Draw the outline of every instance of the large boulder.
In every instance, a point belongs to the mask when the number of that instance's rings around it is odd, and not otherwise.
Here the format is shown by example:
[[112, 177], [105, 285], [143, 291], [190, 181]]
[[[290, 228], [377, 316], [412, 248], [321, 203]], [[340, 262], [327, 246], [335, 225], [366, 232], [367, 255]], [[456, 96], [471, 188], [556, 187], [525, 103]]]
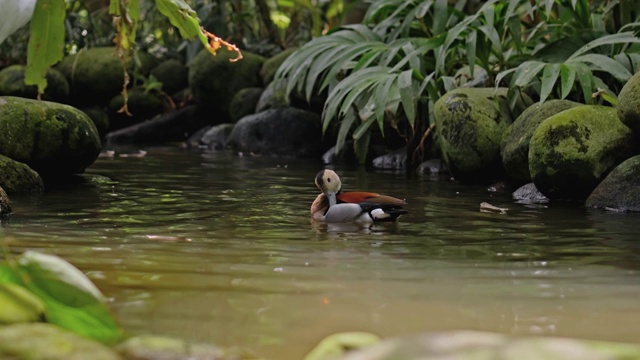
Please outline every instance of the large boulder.
[[[0, 215], [4, 215], [7, 214], [11, 212], [11, 202], [7, 194], [1, 186], [0, 188]], [[0, 319], [0, 322], [4, 322], [3, 319]]]
[[640, 155], [628, 159], [617, 166], [595, 189], [586, 200], [586, 206], [589, 207], [620, 211], [627, 211], [640, 212]]
[[262, 93], [257, 104], [256, 103], [255, 112], [261, 112], [270, 109], [278, 108], [283, 107], [288, 107], [290, 103], [289, 99], [286, 93], [286, 81], [280, 80], [276, 80], [269, 83]]
[[129, 338], [115, 348], [125, 359], [146, 360], [154, 360], [158, 359], [167, 360], [203, 360], [207, 359], [216, 360], [223, 360], [240, 359], [244, 358], [241, 352], [225, 350], [214, 345], [203, 343], [194, 343], [179, 339], [154, 335], [142, 335]]
[[257, 114], [246, 116], [236, 123], [229, 137], [227, 145], [234, 149], [242, 152], [291, 157], [307, 157], [318, 156], [322, 154], [322, 134], [320, 118], [317, 114], [294, 108], [280, 108], [265, 111]]
[[180, 60], [172, 59], [163, 62], [156, 67], [151, 71], [151, 75], [162, 83], [162, 91], [170, 95], [172, 95], [188, 86], [188, 69]]
[[529, 167], [533, 182], [544, 195], [551, 199], [563, 199], [584, 200], [596, 186], [615, 166], [638, 152], [638, 142], [632, 131], [619, 121], [614, 108], [592, 105], [585, 105], [566, 110], [551, 117], [540, 124], [531, 138], [529, 154]]
[[4, 188], [9, 194], [32, 193], [41, 193], [44, 189], [43, 181], [38, 173], [25, 164], [14, 160], [0, 154], [0, 187]]
[[162, 113], [164, 109], [163, 99], [158, 95], [154, 93], [148, 92], [138, 88], [134, 88], [127, 92], [127, 107], [129, 114], [120, 111], [124, 105], [124, 98], [122, 94], [116, 95], [109, 103], [108, 109], [109, 121], [109, 131], [113, 131], [139, 123], [152, 118], [156, 115]]
[[95, 161], [101, 151], [101, 143], [95, 126], [86, 114], [70, 106], [56, 103], [13, 97], [0, 97], [0, 153], [13, 159], [25, 163], [44, 177], [57, 177], [75, 173], [80, 173]]
[[[24, 85], [26, 66], [22, 65], [14, 65], [0, 70], [0, 96], [15, 96], [36, 99], [38, 94], [36, 85]], [[58, 70], [52, 68], [47, 71], [45, 78], [47, 82], [47, 86], [42, 97], [43, 100], [62, 102], [66, 102], [69, 96], [69, 85], [64, 75]]]
[[531, 181], [528, 158], [529, 148], [529, 143], [534, 132], [541, 122], [549, 117], [567, 109], [582, 105], [579, 103], [566, 100], [552, 100], [542, 103], [537, 103], [527, 108], [504, 133], [501, 142], [501, 156], [504, 169], [511, 178], [524, 183]]
[[496, 173], [501, 171], [500, 156], [500, 142], [504, 132], [512, 122], [512, 115], [507, 98], [508, 88], [459, 88], [445, 94], [435, 103], [435, 119], [437, 136], [445, 163], [453, 175], [460, 180], [476, 180], [494, 177]]
[[230, 62], [237, 54], [232, 52], [220, 50], [215, 57], [207, 51], [202, 49], [195, 57], [189, 68], [189, 83], [195, 101], [203, 105], [210, 113], [218, 118], [217, 123], [227, 122], [229, 118], [229, 105], [233, 97], [240, 89], [261, 86], [261, 80], [259, 72], [265, 59], [261, 56], [244, 51], [242, 61]]
[[[98, 47], [80, 51], [76, 54], [67, 56], [55, 67], [64, 74], [71, 87], [71, 92], [73, 104], [85, 106], [96, 104], [104, 105], [121, 92], [124, 82], [124, 64], [117, 55], [114, 47]], [[157, 64], [157, 60], [148, 53], [139, 51], [127, 63], [127, 71], [131, 77], [134, 72], [144, 75], [148, 75], [153, 67]]]
[[640, 72], [632, 76], [623, 87], [620, 92], [618, 98], [617, 113], [621, 122], [637, 133], [640, 133]]

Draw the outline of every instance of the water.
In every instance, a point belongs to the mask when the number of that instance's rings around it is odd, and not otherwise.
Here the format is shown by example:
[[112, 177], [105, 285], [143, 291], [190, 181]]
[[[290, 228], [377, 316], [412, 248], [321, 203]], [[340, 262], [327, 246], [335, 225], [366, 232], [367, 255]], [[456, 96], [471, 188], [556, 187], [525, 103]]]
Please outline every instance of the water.
[[[122, 325], [129, 334], [155, 333], [243, 348], [268, 359], [299, 359], [325, 336], [339, 331], [362, 330], [385, 336], [457, 329], [485, 330], [518, 335], [549, 335], [640, 343], [640, 292], [638, 235], [640, 215], [592, 211], [566, 203], [546, 207], [514, 203], [508, 194], [491, 194], [483, 186], [461, 186], [444, 177], [424, 178], [338, 167], [345, 190], [370, 190], [408, 199], [410, 213], [398, 223], [368, 227], [314, 225], [308, 218], [309, 205], [318, 192], [312, 181], [322, 165], [316, 161], [236, 156], [224, 153], [199, 153], [170, 148], [151, 148], [145, 157], [100, 158], [78, 183], [72, 183], [38, 196], [13, 197], [14, 213], [2, 229], [14, 253], [33, 248], [62, 256], [85, 272], [109, 298], [111, 307]], [[510, 209], [506, 214], [479, 212], [481, 201]]]

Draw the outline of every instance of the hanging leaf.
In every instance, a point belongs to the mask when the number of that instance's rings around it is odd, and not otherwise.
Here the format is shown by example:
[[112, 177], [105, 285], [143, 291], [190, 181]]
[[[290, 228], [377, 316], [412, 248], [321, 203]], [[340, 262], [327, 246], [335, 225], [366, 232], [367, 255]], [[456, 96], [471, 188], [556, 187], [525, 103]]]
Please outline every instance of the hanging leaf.
[[560, 64], [548, 64], [544, 69], [543, 73], [542, 80], [540, 95], [540, 102], [544, 102], [548, 98], [552, 91], [555, 86], [557, 80], [560, 73]]
[[65, 5], [65, 0], [38, 0], [34, 12], [30, 25], [30, 36], [27, 55], [27, 65], [25, 75], [25, 84], [37, 86], [39, 96], [44, 93], [47, 86], [47, 82], [45, 77], [49, 68], [61, 60], [63, 56], [65, 28], [64, 21], [66, 14]]

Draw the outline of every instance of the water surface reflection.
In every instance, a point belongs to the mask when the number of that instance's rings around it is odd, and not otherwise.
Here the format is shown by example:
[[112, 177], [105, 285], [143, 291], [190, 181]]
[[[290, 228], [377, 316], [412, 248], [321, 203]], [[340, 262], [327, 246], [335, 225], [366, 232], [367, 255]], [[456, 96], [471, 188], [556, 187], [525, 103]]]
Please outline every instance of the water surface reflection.
[[[387, 335], [454, 329], [497, 331], [512, 334], [540, 334], [635, 342], [640, 331], [638, 214], [605, 214], [565, 203], [540, 206], [514, 203], [507, 194], [488, 193], [483, 186], [461, 186], [445, 178], [425, 179], [394, 174], [375, 174], [359, 169], [339, 169], [346, 190], [364, 189], [407, 198], [410, 213], [398, 223], [369, 227], [315, 224], [308, 219], [308, 207], [318, 192], [312, 181], [321, 163], [289, 159], [241, 158], [222, 153], [194, 153], [158, 147], [142, 158], [99, 159], [80, 182], [38, 196], [13, 198], [15, 212], [3, 228], [14, 252], [35, 248], [61, 255], [86, 272], [111, 300], [114, 311], [128, 333], [158, 333], [246, 348], [272, 359], [300, 359], [321, 337], [338, 331], [361, 330]], [[510, 209], [507, 214], [479, 212], [480, 202]]]

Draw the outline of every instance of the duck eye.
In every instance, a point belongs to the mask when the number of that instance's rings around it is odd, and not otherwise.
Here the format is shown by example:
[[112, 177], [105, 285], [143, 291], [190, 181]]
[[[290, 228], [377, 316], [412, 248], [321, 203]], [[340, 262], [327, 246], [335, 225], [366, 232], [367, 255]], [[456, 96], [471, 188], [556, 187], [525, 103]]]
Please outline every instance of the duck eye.
[[331, 180], [330, 178], [329, 178], [327, 178], [327, 182], [329, 182], [330, 184]]

